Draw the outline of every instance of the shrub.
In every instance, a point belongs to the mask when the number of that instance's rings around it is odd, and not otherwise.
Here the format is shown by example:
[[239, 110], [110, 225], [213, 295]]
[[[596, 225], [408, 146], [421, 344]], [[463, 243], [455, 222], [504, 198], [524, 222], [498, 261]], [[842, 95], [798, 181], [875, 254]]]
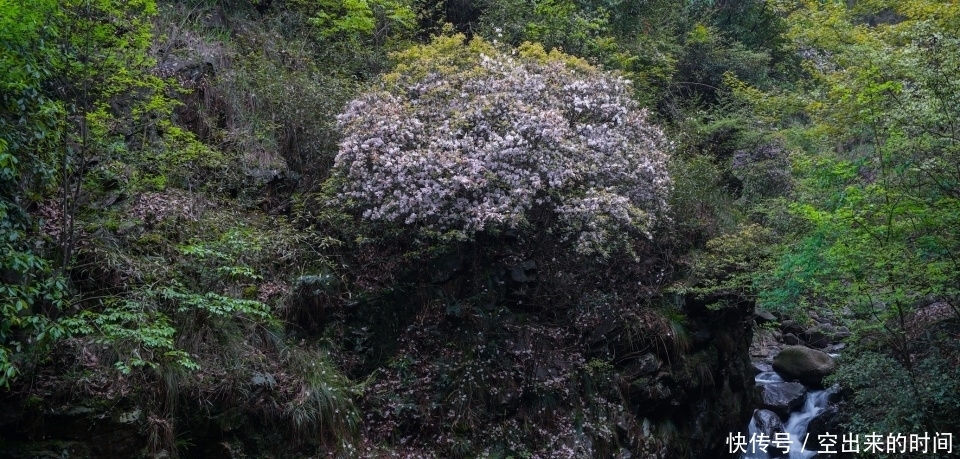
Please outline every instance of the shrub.
[[434, 43], [399, 54], [402, 65], [384, 78], [382, 89], [366, 93], [350, 103], [338, 119], [344, 135], [329, 184], [333, 203], [365, 220], [406, 226], [420, 235], [445, 235], [467, 240], [482, 232], [494, 233], [532, 228], [550, 231], [574, 243], [579, 254], [604, 254], [625, 244], [632, 235], [647, 235], [666, 209], [671, 182], [666, 169], [665, 139], [660, 129], [649, 122], [647, 114], [630, 99], [629, 82], [557, 52], [546, 53], [540, 46], [524, 45], [509, 56], [477, 38], [464, 47], [462, 36], [435, 39]]

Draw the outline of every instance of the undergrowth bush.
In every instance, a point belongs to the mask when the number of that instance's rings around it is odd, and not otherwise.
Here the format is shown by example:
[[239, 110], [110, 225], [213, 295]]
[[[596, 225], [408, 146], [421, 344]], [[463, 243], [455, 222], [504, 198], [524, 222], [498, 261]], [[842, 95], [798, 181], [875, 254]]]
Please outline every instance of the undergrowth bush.
[[313, 183], [326, 177], [334, 159], [338, 137], [335, 115], [354, 92], [354, 85], [350, 80], [329, 75], [315, 68], [289, 68], [265, 55], [253, 54], [220, 77], [217, 87], [229, 106], [229, 128], [226, 138], [230, 145], [245, 156], [245, 164], [248, 168], [285, 169], [287, 166], [307, 183]]
[[954, 338], [927, 349], [922, 358], [918, 358], [913, 367], [909, 370], [901, 363], [887, 353], [861, 349], [843, 356], [834, 380], [850, 391], [850, 417], [846, 427], [852, 432], [932, 432], [956, 432], [958, 425], [955, 414], [960, 408], [960, 371], [957, 366], [958, 350]]

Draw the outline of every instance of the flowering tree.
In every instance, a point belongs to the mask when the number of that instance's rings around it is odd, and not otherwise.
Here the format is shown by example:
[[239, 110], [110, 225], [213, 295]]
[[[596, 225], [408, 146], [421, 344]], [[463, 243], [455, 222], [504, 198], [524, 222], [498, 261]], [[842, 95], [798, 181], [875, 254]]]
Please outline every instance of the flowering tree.
[[631, 100], [628, 80], [599, 71], [582, 61], [556, 52], [547, 53], [537, 45], [525, 45], [509, 56], [479, 39], [464, 47], [462, 37], [447, 37], [403, 53], [396, 71], [384, 78], [383, 89], [367, 93], [350, 103], [338, 119], [344, 135], [333, 171], [334, 202], [368, 220], [406, 225], [420, 232], [470, 238], [478, 232], [543, 228], [573, 242], [578, 253], [605, 255], [636, 234], [650, 236], [649, 230], [666, 209], [671, 182], [666, 170], [663, 134]]

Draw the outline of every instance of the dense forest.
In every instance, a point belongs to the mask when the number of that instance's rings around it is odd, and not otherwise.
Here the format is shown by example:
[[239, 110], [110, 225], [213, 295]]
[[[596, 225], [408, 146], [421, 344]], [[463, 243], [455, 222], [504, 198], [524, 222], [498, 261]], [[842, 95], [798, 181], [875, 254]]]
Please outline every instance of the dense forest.
[[[789, 434], [805, 404], [819, 403], [799, 432], [827, 434], [859, 436], [860, 448], [839, 457], [956, 457], [960, 407], [960, 3], [927, 0], [0, 0], [0, 458], [673, 458], [778, 457], [738, 449], [736, 433]], [[882, 435], [880, 448], [864, 448], [866, 434]], [[924, 449], [907, 445], [924, 434]]]

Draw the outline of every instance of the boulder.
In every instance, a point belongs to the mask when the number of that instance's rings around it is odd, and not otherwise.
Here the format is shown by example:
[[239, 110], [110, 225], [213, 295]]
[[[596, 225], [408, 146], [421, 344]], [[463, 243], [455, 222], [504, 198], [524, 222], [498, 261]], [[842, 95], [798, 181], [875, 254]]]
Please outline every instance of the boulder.
[[776, 317], [770, 312], [762, 309], [756, 311], [754, 319], [757, 324], [760, 325], [767, 323], [776, 322]]
[[805, 328], [795, 321], [787, 319], [781, 322], [780, 330], [785, 334], [788, 333], [792, 333], [796, 335], [802, 334], [805, 330]]
[[773, 369], [787, 381], [798, 381], [810, 387], [823, 388], [823, 378], [833, 373], [836, 369], [836, 363], [832, 357], [821, 351], [801, 346], [788, 346], [781, 350], [773, 360]]
[[830, 345], [830, 338], [821, 329], [822, 325], [817, 327], [812, 327], [806, 330], [802, 336], [808, 346], [823, 349]]
[[782, 338], [784, 344], [792, 346], [800, 345], [804, 344], [802, 340], [793, 333], [785, 333]]
[[803, 406], [806, 395], [806, 389], [802, 384], [794, 382], [779, 382], [767, 384], [761, 386], [761, 406], [765, 409], [769, 410], [777, 414], [782, 420], [786, 420], [791, 412]]
[[841, 327], [837, 327], [833, 334], [833, 338], [835, 342], [839, 342], [848, 338], [852, 335], [848, 328], [843, 326], [839, 326]]
[[[758, 432], [764, 434], [770, 439], [774, 439], [776, 434], [785, 432], [784, 426], [781, 420], [776, 413], [765, 409], [759, 409], [754, 411], [753, 420]], [[786, 457], [788, 451], [776, 449], [772, 444], [767, 447], [767, 452], [770, 458]]]
[[773, 438], [775, 434], [784, 432], [784, 426], [779, 416], [775, 413], [769, 410], [763, 409], [759, 409], [754, 412], [753, 418], [758, 431], [767, 435], [768, 437]]

